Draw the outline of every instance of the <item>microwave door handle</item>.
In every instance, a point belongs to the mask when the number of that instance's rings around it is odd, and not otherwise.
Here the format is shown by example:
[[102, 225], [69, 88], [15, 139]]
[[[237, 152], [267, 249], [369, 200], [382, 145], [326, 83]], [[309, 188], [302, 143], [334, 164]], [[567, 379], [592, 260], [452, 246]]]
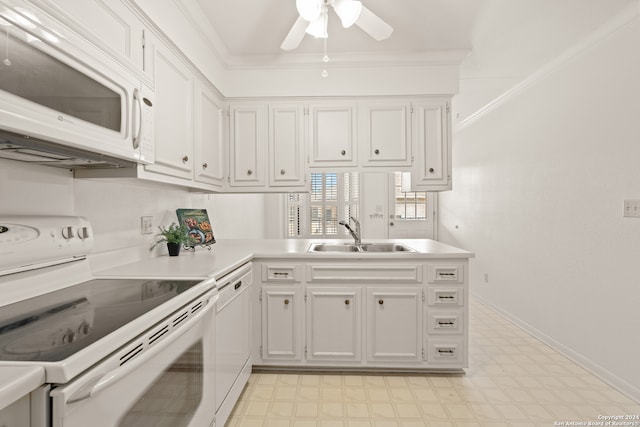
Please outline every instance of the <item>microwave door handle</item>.
[[142, 117], [143, 111], [142, 101], [142, 97], [138, 88], [135, 88], [133, 94], [134, 101], [137, 103], [139, 115], [138, 116], [138, 129], [136, 134], [132, 140], [134, 149], [138, 149], [140, 145], [140, 138], [142, 134], [143, 128], [143, 121]]
[[[126, 364], [112, 370], [103, 375], [96, 380], [96, 376], [88, 379], [85, 384], [79, 387], [76, 391], [71, 394], [66, 403], [74, 403], [94, 396], [118, 382], [131, 373], [173, 344], [173, 340], [165, 338], [154, 345], [150, 349], [143, 352], [141, 356]], [[207, 305], [198, 313], [184, 323], [180, 325], [179, 329], [184, 330], [188, 329], [193, 326], [203, 318], [213, 307], [211, 299], [216, 292], [212, 292], [206, 297]], [[171, 334], [175, 337], [179, 336]]]

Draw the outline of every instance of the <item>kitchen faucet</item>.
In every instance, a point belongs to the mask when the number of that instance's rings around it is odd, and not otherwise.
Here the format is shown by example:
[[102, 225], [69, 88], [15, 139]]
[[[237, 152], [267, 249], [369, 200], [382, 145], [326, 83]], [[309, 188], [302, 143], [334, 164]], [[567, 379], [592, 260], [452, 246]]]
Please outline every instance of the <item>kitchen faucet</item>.
[[[344, 221], [340, 221], [339, 224], [345, 226], [345, 227], [349, 232], [354, 239], [356, 245], [360, 246], [361, 242], [361, 228], [360, 223], [357, 219], [352, 216], [350, 216], [350, 222], [348, 223]], [[352, 220], [355, 226], [355, 231], [351, 228], [350, 223]]]

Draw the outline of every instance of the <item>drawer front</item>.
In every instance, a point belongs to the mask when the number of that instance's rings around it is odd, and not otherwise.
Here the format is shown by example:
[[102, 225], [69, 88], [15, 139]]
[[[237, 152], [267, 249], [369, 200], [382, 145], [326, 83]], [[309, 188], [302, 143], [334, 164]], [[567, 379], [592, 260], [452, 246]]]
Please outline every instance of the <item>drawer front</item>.
[[382, 283], [422, 283], [422, 266], [415, 264], [391, 264], [387, 265], [383, 264], [331, 265], [317, 265], [308, 265], [307, 270], [307, 280], [311, 282], [332, 282], [330, 283], [351, 282]]
[[301, 280], [301, 266], [298, 264], [264, 264], [262, 267], [262, 282], [267, 283], [271, 282], [278, 283], [299, 283]]
[[465, 284], [465, 268], [464, 264], [442, 263], [444, 264], [430, 264], [427, 266], [428, 284]]
[[443, 307], [447, 306], [454, 307], [464, 307], [464, 291], [462, 287], [428, 287], [428, 305], [434, 307]]
[[428, 363], [436, 365], [447, 365], [451, 367], [466, 367], [466, 348], [462, 339], [429, 339], [427, 346], [427, 359]]
[[429, 310], [427, 316], [427, 333], [430, 335], [443, 335], [450, 334], [459, 335], [464, 333], [464, 316], [462, 310], [457, 311]]

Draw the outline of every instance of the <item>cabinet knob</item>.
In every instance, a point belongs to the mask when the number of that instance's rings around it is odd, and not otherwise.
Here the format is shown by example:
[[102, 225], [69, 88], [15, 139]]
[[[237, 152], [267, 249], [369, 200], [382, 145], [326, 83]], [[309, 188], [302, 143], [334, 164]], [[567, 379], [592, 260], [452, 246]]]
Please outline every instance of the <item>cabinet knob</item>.
[[250, 168], [248, 171], [247, 169], [247, 175], [249, 175], [249, 176], [253, 174], [253, 172]]
[[434, 173], [434, 168], [429, 168], [429, 172], [432, 173]]
[[202, 166], [203, 169], [207, 169], [208, 165], [207, 163], [203, 163]]
[[287, 299], [285, 299], [284, 302], [285, 305], [288, 305], [289, 304], [289, 300]]
[[375, 149], [374, 152], [376, 155], [380, 154], [380, 150], [379, 149]]
[[378, 301], [379, 305], [383, 305], [384, 303], [385, 302], [381, 299]]
[[185, 155], [182, 159], [183, 163], [187, 163], [189, 161], [189, 157]]
[[285, 169], [281, 169], [280, 172], [281, 175], [285, 175], [286, 172]]
[[341, 153], [341, 155], [344, 155], [342, 156], [346, 155], [346, 150], [342, 150]]
[[389, 224], [390, 226], [394, 226], [394, 222], [390, 222]]
[[349, 305], [350, 304], [350, 300], [348, 299], [345, 300], [345, 305]]

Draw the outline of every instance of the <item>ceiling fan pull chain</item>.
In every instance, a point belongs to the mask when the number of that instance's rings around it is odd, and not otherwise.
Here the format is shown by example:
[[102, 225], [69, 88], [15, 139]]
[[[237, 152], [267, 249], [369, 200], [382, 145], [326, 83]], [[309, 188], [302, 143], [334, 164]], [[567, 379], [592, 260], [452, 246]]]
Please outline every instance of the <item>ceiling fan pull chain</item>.
[[[328, 63], [330, 59], [327, 54], [327, 39], [326, 37], [323, 41], [324, 49], [324, 55], [322, 59], [324, 63]], [[326, 77], [328, 76], [328, 72], [325, 67], [321, 73], [322, 77]]]

